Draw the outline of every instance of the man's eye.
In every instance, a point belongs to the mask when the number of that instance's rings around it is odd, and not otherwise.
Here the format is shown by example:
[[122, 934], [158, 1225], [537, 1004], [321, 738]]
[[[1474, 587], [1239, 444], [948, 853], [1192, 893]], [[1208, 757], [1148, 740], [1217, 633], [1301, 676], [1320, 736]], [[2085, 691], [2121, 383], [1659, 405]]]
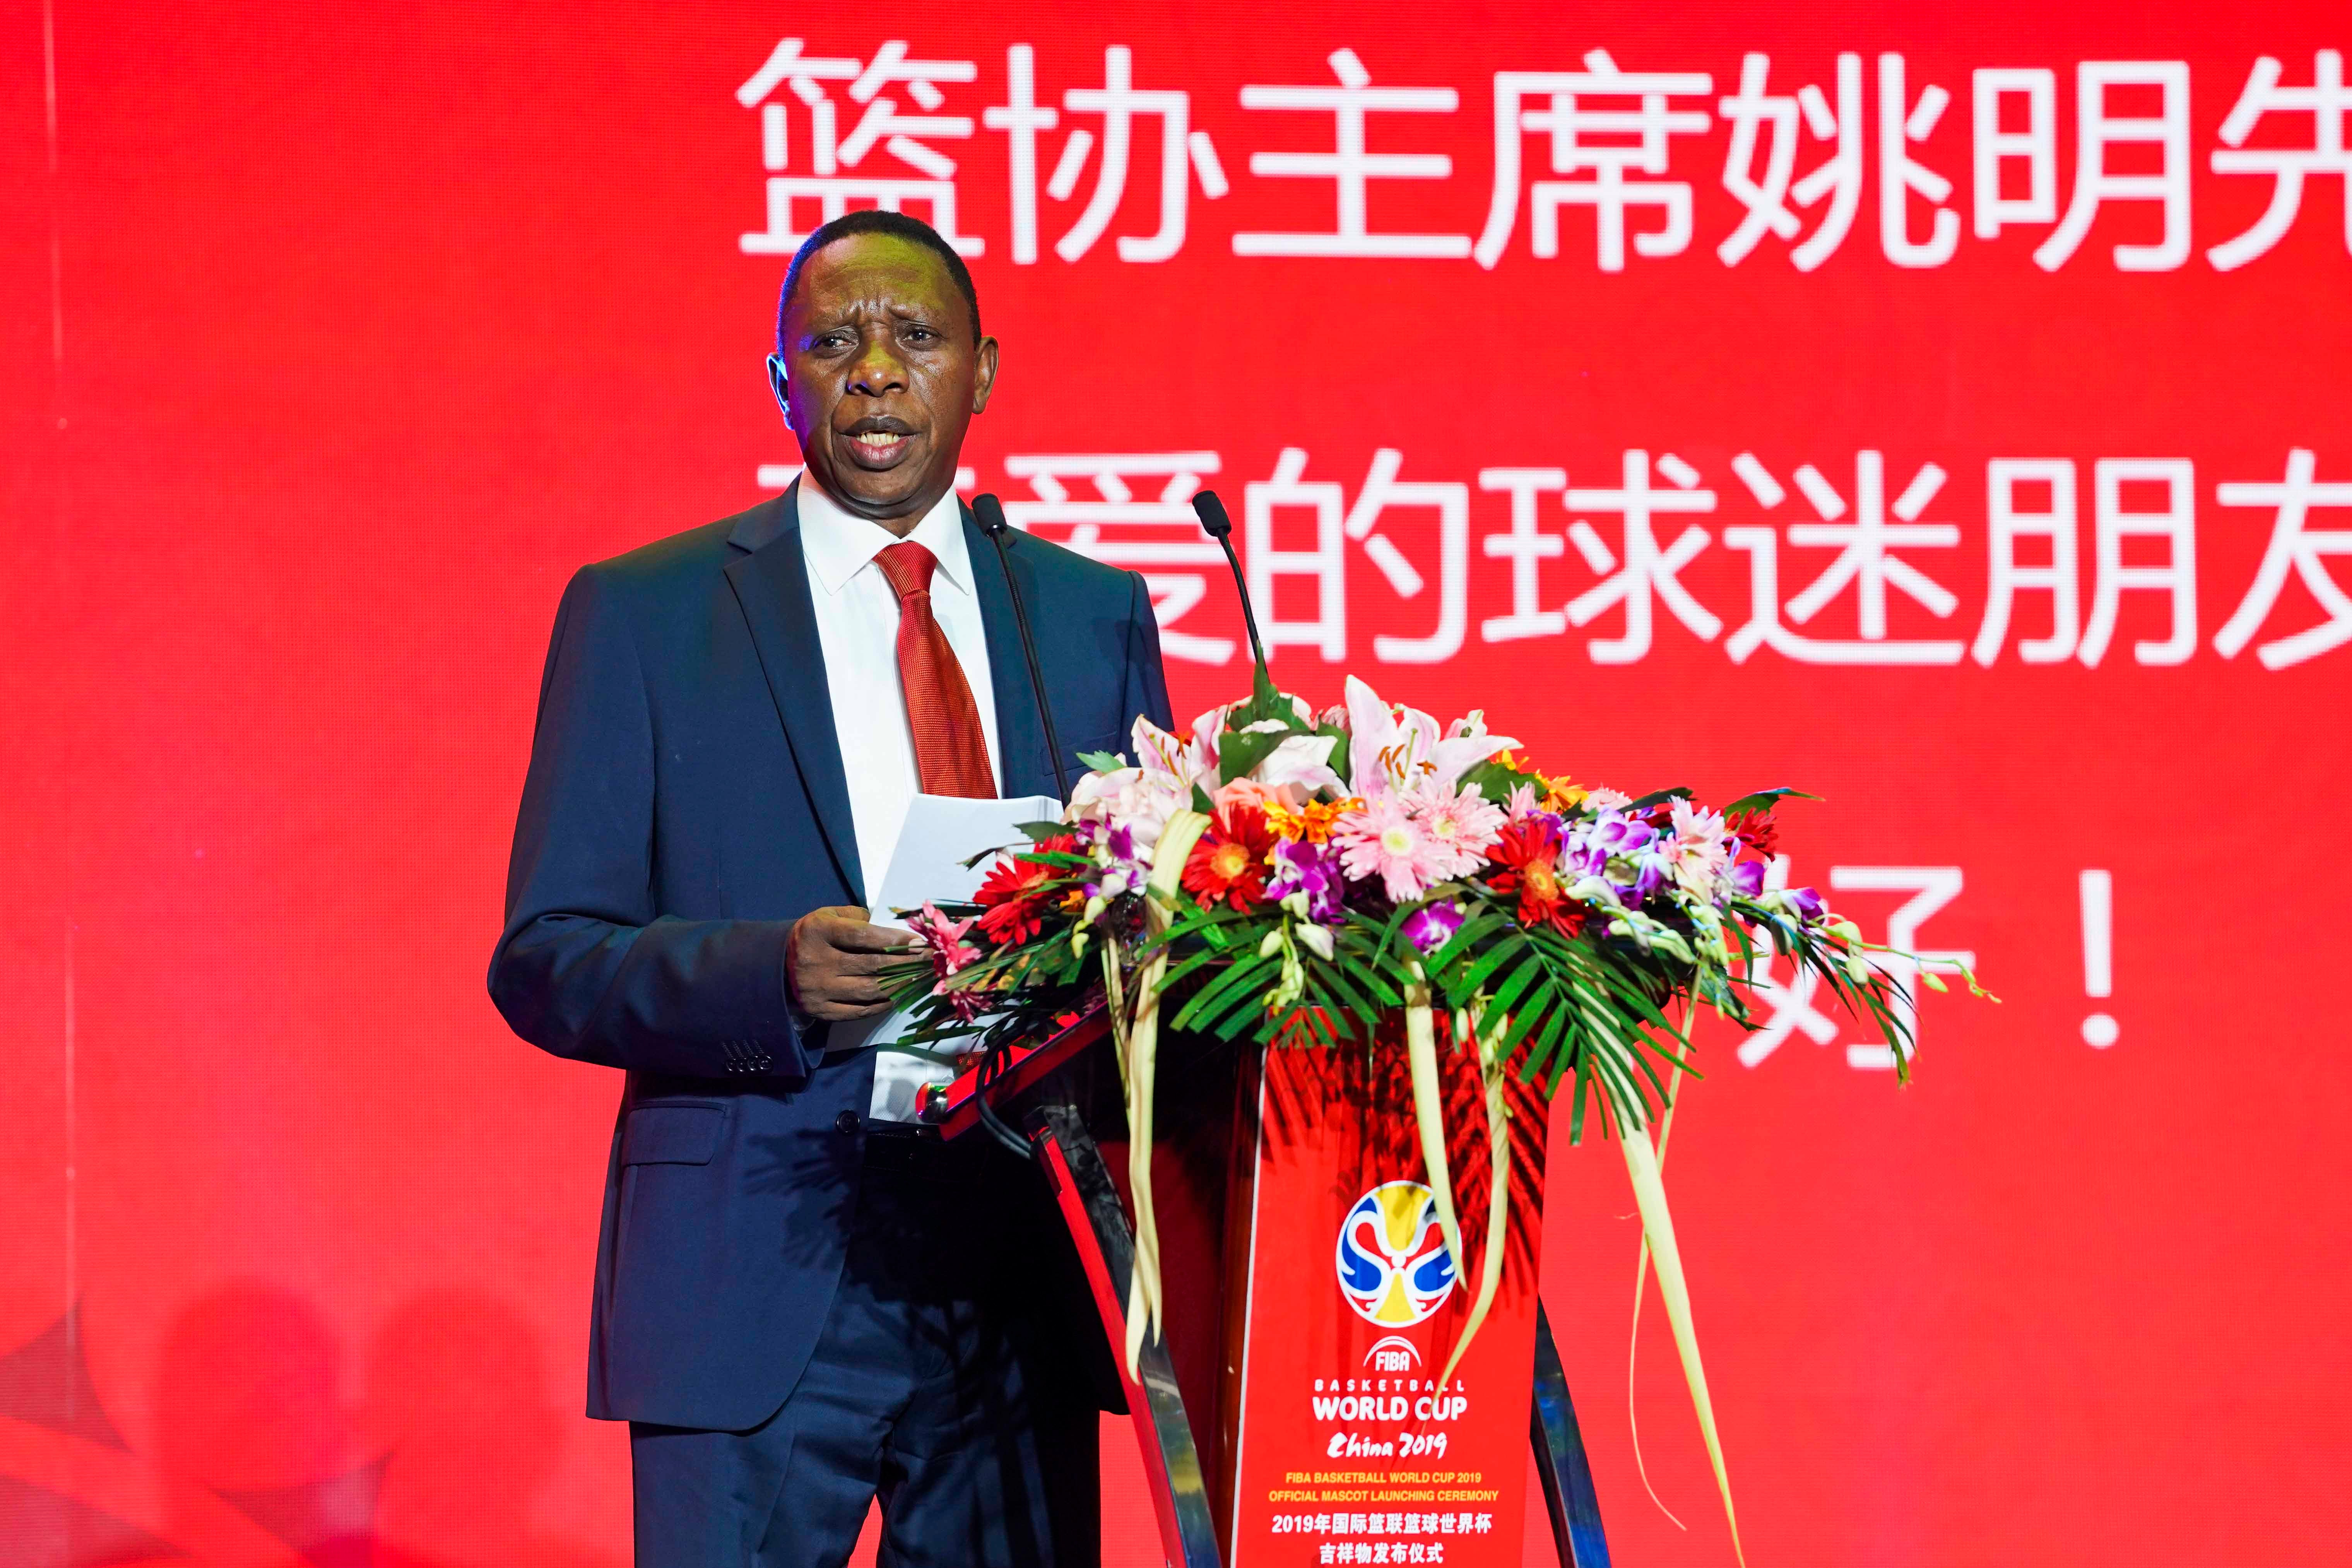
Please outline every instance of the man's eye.
[[920, 342], [929, 342], [936, 340], [939, 335], [929, 329], [922, 327], [913, 327], [907, 331], [906, 336], [911, 341]]

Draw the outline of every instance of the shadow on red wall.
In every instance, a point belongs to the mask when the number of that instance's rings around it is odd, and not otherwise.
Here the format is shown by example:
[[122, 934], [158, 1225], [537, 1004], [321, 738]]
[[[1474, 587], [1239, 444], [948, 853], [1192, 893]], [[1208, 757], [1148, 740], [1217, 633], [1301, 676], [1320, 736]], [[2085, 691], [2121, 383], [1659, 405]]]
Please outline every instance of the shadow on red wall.
[[495, 1298], [465, 1289], [433, 1291], [404, 1303], [373, 1335], [360, 1370], [357, 1404], [346, 1400], [342, 1349], [331, 1324], [299, 1294], [255, 1282], [226, 1287], [194, 1303], [173, 1322], [159, 1353], [154, 1384], [152, 1455], [137, 1454], [109, 1416], [89, 1373], [77, 1313], [0, 1358], [0, 1568], [126, 1568], [130, 1563], [233, 1563], [248, 1568], [618, 1568], [625, 1552], [594, 1548], [542, 1527], [535, 1509], [559, 1463], [568, 1421], [549, 1394], [544, 1350], [526, 1320]]

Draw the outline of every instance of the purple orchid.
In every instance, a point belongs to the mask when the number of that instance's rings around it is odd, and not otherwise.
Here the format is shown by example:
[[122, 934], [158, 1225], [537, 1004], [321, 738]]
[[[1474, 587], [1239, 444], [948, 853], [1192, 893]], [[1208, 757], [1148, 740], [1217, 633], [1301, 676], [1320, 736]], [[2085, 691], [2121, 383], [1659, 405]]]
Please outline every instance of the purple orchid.
[[1465, 914], [1457, 901], [1447, 900], [1423, 906], [1407, 918], [1402, 926], [1403, 933], [1421, 952], [1429, 952], [1442, 947], [1462, 925]]
[[1075, 830], [1098, 868], [1095, 876], [1083, 886], [1087, 900], [1108, 900], [1142, 889], [1148, 879], [1150, 868], [1146, 860], [1137, 856], [1132, 829], [1125, 825], [1112, 826], [1096, 820], [1078, 824]]
[[1656, 831], [1646, 824], [1612, 811], [1603, 813], [1591, 823], [1586, 830], [1591, 842], [1609, 858], [1630, 858], [1644, 851], [1658, 837]]
[[1282, 841], [1274, 847], [1274, 869], [1267, 884], [1267, 895], [1278, 902], [1294, 894], [1305, 895], [1305, 918], [1320, 924], [1338, 924], [1342, 921], [1344, 883], [1337, 849], [1301, 839]]
[[1559, 860], [1563, 876], [1571, 882], [1581, 877], [1601, 877], [1605, 873], [1608, 857], [1602, 849], [1580, 836], [1570, 839]]

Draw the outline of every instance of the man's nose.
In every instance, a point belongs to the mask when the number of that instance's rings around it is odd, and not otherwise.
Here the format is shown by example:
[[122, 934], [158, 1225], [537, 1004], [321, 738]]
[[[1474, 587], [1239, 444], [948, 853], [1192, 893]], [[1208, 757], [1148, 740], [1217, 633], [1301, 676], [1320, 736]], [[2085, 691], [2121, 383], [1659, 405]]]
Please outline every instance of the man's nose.
[[866, 342], [861, 353], [850, 369], [847, 391], [878, 396], [892, 390], [904, 390], [908, 384], [904, 367], [887, 334], [878, 334]]

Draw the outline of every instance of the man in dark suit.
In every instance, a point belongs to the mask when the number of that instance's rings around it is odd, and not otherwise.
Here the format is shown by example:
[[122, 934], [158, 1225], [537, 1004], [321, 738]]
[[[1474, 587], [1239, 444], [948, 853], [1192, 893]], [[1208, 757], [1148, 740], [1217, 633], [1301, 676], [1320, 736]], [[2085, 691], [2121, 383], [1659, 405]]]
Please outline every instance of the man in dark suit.
[[[998, 554], [952, 494], [964, 430], [986, 402], [998, 359], [962, 261], [929, 227], [897, 214], [856, 213], [822, 226], [796, 254], [783, 287], [771, 380], [807, 464], [793, 490], [747, 511], [580, 570], [560, 604], [511, 859], [506, 924], [489, 968], [489, 991], [518, 1035], [555, 1054], [625, 1070], [602, 1218], [589, 1373], [589, 1415], [631, 1422], [638, 1559], [645, 1568], [840, 1564], [877, 1494], [884, 1508], [883, 1563], [958, 1568], [1088, 1563], [1097, 1555], [1094, 1385], [1059, 1272], [1074, 1264], [1036, 1169], [978, 1138], [950, 1144], [877, 1116], [874, 1049], [856, 1048], [858, 1021], [881, 1012], [875, 973], [904, 934], [867, 923], [868, 905], [911, 794], [1053, 795], [1055, 774]], [[1073, 750], [1121, 750], [1135, 715], [1170, 721], [1154, 618], [1141, 580], [1023, 535], [1010, 551], [1059, 733]]]

